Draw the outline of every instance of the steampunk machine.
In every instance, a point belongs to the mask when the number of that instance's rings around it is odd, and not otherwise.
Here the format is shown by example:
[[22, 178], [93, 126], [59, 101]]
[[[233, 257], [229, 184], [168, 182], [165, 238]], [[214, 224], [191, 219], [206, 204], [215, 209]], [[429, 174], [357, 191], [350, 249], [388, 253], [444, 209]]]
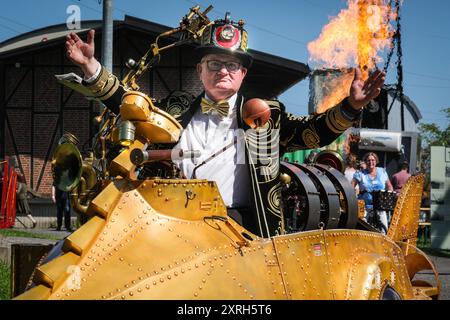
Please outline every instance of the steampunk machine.
[[[123, 96], [119, 115], [115, 116], [105, 110], [97, 119], [101, 126], [91, 154], [83, 159], [76, 146], [77, 139], [68, 133], [62, 137], [53, 157], [52, 166], [57, 187], [70, 193], [73, 207], [87, 219], [83, 225], [61, 242], [36, 266], [28, 290], [15, 299], [305, 299], [389, 299], [438, 299], [440, 291], [440, 284], [436, 269], [428, 257], [416, 247], [418, 219], [423, 179], [421, 175], [412, 177], [405, 186], [397, 202], [388, 234], [382, 235], [361, 220], [361, 208], [351, 187], [342, 174], [339, 159], [332, 153], [321, 154], [319, 161], [311, 165], [282, 163], [280, 177], [282, 183], [283, 233], [269, 238], [258, 237], [229, 217], [216, 182], [183, 177], [172, 161], [176, 158], [195, 157], [196, 153], [170, 148], [180, 138], [181, 126], [175, 118], [158, 108], [154, 100], [140, 91], [136, 81], [143, 72], [153, 67], [168, 47], [160, 48], [157, 41], [163, 36], [182, 33], [178, 44], [197, 39], [210, 23], [207, 14], [211, 7], [202, 12], [195, 6], [181, 21], [179, 27], [160, 35], [139, 62], [130, 62], [131, 70], [121, 82], [127, 90]], [[435, 276], [435, 284], [415, 278], [422, 270], [431, 270]], [[249, 117], [245, 120], [258, 127], [258, 119]]]

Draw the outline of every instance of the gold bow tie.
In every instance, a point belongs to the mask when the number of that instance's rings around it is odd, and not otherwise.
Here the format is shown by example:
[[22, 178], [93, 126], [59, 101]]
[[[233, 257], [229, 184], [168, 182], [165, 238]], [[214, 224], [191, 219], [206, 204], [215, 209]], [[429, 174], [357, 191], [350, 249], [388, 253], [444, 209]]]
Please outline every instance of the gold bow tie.
[[228, 101], [224, 100], [221, 100], [215, 103], [216, 102], [211, 102], [204, 98], [202, 98], [201, 103], [202, 113], [207, 113], [212, 110], [216, 111], [217, 113], [223, 117], [226, 117], [228, 114], [229, 106]]

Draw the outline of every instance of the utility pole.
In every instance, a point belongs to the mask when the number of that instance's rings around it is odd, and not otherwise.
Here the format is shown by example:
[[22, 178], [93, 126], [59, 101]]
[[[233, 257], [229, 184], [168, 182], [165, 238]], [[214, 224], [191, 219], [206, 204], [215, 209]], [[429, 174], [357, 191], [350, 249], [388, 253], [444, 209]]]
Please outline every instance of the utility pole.
[[113, 72], [113, 0], [103, 0], [103, 14], [102, 37], [102, 56], [101, 61], [104, 66], [111, 72]]

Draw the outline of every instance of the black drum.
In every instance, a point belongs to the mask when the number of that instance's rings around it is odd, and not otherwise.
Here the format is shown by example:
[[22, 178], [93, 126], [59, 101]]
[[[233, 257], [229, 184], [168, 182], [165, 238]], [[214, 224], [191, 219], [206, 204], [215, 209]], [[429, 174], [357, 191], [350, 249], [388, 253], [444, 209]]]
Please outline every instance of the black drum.
[[373, 201], [373, 209], [376, 210], [394, 211], [397, 200], [397, 193], [393, 191], [374, 191], [373, 193], [372, 191]]

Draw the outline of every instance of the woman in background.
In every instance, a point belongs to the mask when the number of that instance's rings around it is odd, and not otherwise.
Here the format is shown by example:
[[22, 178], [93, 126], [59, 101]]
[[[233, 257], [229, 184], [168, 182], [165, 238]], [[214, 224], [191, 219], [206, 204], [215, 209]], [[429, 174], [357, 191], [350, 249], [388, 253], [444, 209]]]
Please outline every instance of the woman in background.
[[363, 160], [366, 165], [366, 169], [355, 172], [352, 182], [353, 187], [359, 186], [359, 192], [358, 199], [364, 200], [365, 204], [365, 220], [367, 221], [372, 218], [378, 218], [382, 228], [382, 232], [386, 234], [388, 229], [388, 222], [386, 210], [373, 210], [373, 197], [372, 192], [377, 191], [394, 190], [385, 169], [381, 167], [377, 167], [379, 160], [378, 156], [372, 152], [364, 154]]

